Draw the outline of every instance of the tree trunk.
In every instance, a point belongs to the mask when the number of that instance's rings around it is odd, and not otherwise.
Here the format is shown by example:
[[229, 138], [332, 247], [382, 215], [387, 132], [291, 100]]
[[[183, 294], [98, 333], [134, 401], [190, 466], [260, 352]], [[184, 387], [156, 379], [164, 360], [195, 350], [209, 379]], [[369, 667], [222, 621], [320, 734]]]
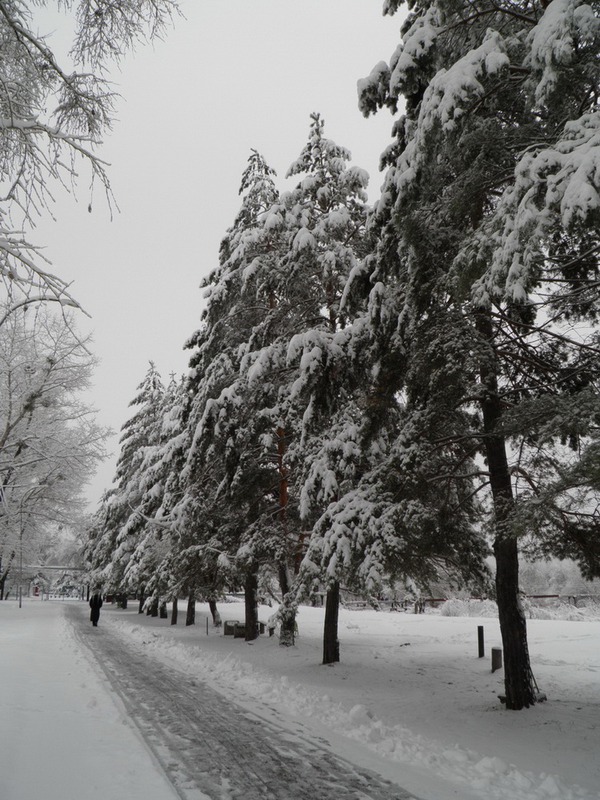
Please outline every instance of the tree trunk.
[[158, 617], [159, 611], [159, 603], [158, 598], [154, 598], [151, 603], [147, 610], [147, 615], [154, 617]]
[[176, 625], [178, 616], [178, 600], [175, 596], [172, 601], [171, 626], [172, 625]]
[[[14, 549], [9, 556], [8, 563], [2, 575], [0, 583], [0, 600], [8, 599], [8, 592], [5, 596], [6, 582], [8, 577], [11, 570], [12, 565], [16, 555], [16, 551]], [[1, 566], [1, 560], [0, 563]]]
[[282, 604], [279, 610], [280, 628], [280, 646], [293, 646], [295, 643], [296, 621], [296, 610], [290, 599], [289, 594], [290, 588], [287, 571], [285, 564], [279, 564], [279, 579], [282, 596]]
[[339, 662], [338, 617], [339, 613], [340, 591], [339, 583], [335, 582], [327, 591], [326, 600], [323, 645], [323, 664], [331, 664]]
[[168, 618], [167, 605], [165, 601], [162, 601], [159, 606], [159, 615], [161, 619], [166, 619]]
[[140, 587], [139, 594], [139, 598], [138, 613], [141, 614], [143, 613], [143, 609], [145, 601], [145, 596], [143, 587]]
[[214, 627], [221, 627], [222, 623], [221, 617], [217, 607], [217, 603], [215, 598], [209, 598], [208, 602], [209, 608], [212, 618]]
[[258, 635], [258, 623], [257, 590], [258, 586], [257, 577], [257, 567], [253, 565], [248, 568], [245, 578], [244, 592], [245, 598], [245, 641], [252, 641], [256, 639]]
[[504, 654], [505, 687], [506, 709], [519, 710], [535, 704], [534, 683], [529, 658], [525, 617], [519, 597], [519, 587], [518, 544], [507, 523], [514, 507], [513, 492], [504, 436], [498, 429], [502, 414], [502, 408], [499, 395], [491, 318], [487, 311], [480, 311], [476, 325], [489, 347], [489, 357], [481, 364], [481, 378], [485, 393], [481, 401], [484, 429], [484, 443], [494, 507], [496, 533], [493, 547], [496, 560], [496, 592]]
[[494, 552], [496, 559], [496, 587], [500, 626], [502, 635], [505, 681], [506, 709], [520, 710], [536, 703], [536, 698], [529, 658], [525, 616], [519, 599], [518, 576], [518, 552], [517, 543], [514, 538], [497, 538], [494, 543]]
[[[279, 505], [278, 514], [281, 525], [282, 535], [285, 541], [286, 553], [289, 546], [289, 537], [287, 525], [287, 508], [289, 500], [289, 474], [285, 459], [287, 448], [286, 435], [283, 427], [278, 427], [276, 431], [277, 437], [277, 461], [279, 476]], [[295, 616], [295, 608], [288, 598], [290, 588], [286, 563], [282, 561], [279, 565], [279, 579], [282, 598], [282, 605], [279, 612], [280, 624], [280, 646], [294, 646], [296, 625]]]
[[188, 599], [186, 617], [186, 626], [190, 626], [195, 624], [195, 593], [192, 589], [189, 594]]

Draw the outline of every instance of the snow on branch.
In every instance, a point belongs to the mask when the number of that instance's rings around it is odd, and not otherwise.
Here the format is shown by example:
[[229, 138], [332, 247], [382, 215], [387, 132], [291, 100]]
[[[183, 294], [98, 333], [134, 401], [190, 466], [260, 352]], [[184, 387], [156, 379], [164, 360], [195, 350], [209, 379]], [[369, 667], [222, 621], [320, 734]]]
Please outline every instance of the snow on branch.
[[544, 104], [549, 102], [559, 80], [560, 74], [564, 67], [572, 62], [576, 49], [586, 42], [597, 40], [600, 33], [600, 21], [589, 4], [576, 0], [554, 0], [546, 8], [538, 23], [529, 35], [530, 54], [526, 66], [530, 67], [536, 77], [535, 98], [537, 103]]
[[[564, 126], [561, 138], [552, 146], [528, 149], [523, 155], [515, 168], [515, 182], [505, 191], [492, 218], [477, 235], [475, 248], [482, 252], [492, 244], [493, 251], [491, 267], [476, 285], [474, 297], [478, 303], [486, 303], [486, 297], [506, 294], [517, 302], [526, 298], [530, 271], [539, 258], [545, 237], [549, 236], [558, 224], [566, 231], [581, 223], [585, 224], [600, 208], [600, 113], [594, 112], [568, 122]], [[463, 252], [458, 258], [471, 257]]]
[[430, 134], [440, 127], [445, 134], [452, 132], [459, 118], [465, 114], [477, 99], [482, 98], [486, 91], [482, 81], [486, 78], [496, 76], [509, 65], [509, 59], [505, 51], [504, 41], [499, 33], [489, 30], [480, 46], [470, 51], [456, 61], [447, 69], [440, 69], [430, 82], [424, 94], [415, 128], [415, 135], [407, 146], [400, 158], [396, 175], [396, 187], [400, 194], [407, 189], [422, 161], [428, 157], [426, 143]]

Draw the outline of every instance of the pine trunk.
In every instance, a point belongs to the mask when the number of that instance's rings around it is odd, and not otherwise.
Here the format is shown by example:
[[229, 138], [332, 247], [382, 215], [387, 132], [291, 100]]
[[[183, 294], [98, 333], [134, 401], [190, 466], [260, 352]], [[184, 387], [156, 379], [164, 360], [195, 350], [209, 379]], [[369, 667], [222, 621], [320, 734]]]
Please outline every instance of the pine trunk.
[[481, 401], [485, 437], [484, 442], [493, 500], [496, 531], [494, 545], [494, 552], [496, 560], [496, 588], [500, 627], [504, 652], [505, 696], [507, 709], [519, 710], [535, 704], [535, 692], [528, 651], [526, 621], [519, 598], [519, 584], [518, 547], [516, 539], [508, 527], [507, 522], [513, 510], [514, 501], [510, 472], [507, 458], [505, 437], [498, 431], [502, 410], [498, 387], [491, 318], [488, 312], [481, 310], [477, 322], [478, 329], [489, 346], [489, 358], [481, 364], [481, 377], [485, 393]]
[[145, 596], [143, 587], [141, 587], [139, 592], [139, 596], [138, 613], [141, 614], [143, 613], [143, 609], [145, 601]]
[[208, 600], [209, 609], [211, 613], [212, 618], [214, 627], [220, 627], [222, 623], [221, 617], [218, 610], [216, 601], [213, 597]]
[[160, 603], [159, 608], [159, 615], [161, 619], [167, 619], [168, 617], [167, 605], [164, 601]]
[[[279, 477], [279, 518], [281, 523], [282, 535], [286, 541], [286, 549], [289, 543], [289, 537], [287, 525], [287, 508], [289, 500], [289, 477], [285, 459], [287, 448], [285, 430], [281, 427], [277, 427], [277, 458]], [[279, 579], [282, 598], [282, 605], [279, 612], [280, 622], [280, 646], [293, 646], [295, 642], [295, 635], [296, 625], [294, 608], [286, 599], [290, 590], [287, 567], [285, 563], [279, 563]]]
[[519, 710], [533, 705], [536, 701], [528, 650], [526, 620], [519, 598], [518, 575], [518, 550], [516, 540], [512, 538], [501, 539], [497, 538], [493, 545], [496, 559], [496, 588], [499, 617], [502, 639], [505, 680], [506, 709]]
[[288, 577], [287, 569], [284, 564], [280, 564], [279, 569], [279, 579], [282, 598], [282, 604], [279, 611], [280, 625], [280, 646], [293, 646], [295, 642], [296, 621], [295, 616], [295, 608], [290, 602], [289, 593], [290, 587]]
[[186, 626], [190, 626], [195, 624], [195, 591], [190, 591], [188, 598], [186, 617]]
[[172, 625], [176, 625], [178, 617], [178, 600], [175, 596], [172, 601], [171, 626]]
[[253, 566], [248, 569], [246, 574], [244, 587], [245, 601], [245, 641], [252, 641], [256, 639], [258, 634], [258, 618], [257, 595], [258, 582], [257, 581], [257, 568]]
[[340, 590], [339, 583], [335, 582], [327, 591], [326, 600], [324, 629], [323, 646], [323, 664], [331, 664], [339, 662], [338, 618], [339, 614]]

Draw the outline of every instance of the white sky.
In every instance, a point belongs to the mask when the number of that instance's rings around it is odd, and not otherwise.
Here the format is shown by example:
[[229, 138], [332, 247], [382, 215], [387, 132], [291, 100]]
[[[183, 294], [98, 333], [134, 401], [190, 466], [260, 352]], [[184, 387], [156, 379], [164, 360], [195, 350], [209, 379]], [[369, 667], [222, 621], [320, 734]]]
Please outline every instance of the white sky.
[[[128, 406], [152, 359], [166, 382], [171, 371], [180, 374], [186, 370], [188, 354], [181, 348], [198, 325], [202, 304], [199, 282], [217, 263], [219, 242], [239, 209], [238, 185], [252, 147], [258, 150], [277, 171], [280, 181], [306, 141], [311, 111], [323, 114], [326, 135], [352, 151], [353, 162], [371, 174], [370, 198], [376, 198], [381, 181], [377, 160], [390, 139], [392, 119], [386, 111], [365, 121], [357, 107], [356, 84], [379, 60], [388, 60], [399, 39], [400, 17], [383, 18], [381, 0], [202, 0], [182, 0], [185, 19], [179, 19], [165, 40], [140, 49], [113, 74], [122, 97], [117, 108], [117, 121], [102, 150], [120, 210], [112, 220], [100, 193], [95, 198], [91, 215], [87, 210], [89, 198], [84, 179], [78, 193], [80, 203], [61, 199], [55, 211], [58, 221], [42, 220], [33, 239], [46, 245], [56, 273], [73, 283], [72, 291], [91, 317], [95, 352], [102, 361], [97, 371], [93, 399], [102, 423], [118, 430], [132, 412]], [[93, 504], [112, 481], [114, 458], [101, 468], [89, 492]], [[117, 455], [116, 438], [109, 446]]]

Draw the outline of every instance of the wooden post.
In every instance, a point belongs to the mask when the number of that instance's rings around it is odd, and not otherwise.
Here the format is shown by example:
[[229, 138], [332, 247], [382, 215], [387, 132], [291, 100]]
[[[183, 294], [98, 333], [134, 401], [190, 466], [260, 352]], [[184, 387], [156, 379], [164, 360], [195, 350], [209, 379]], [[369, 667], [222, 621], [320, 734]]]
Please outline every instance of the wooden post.
[[485, 654], [484, 643], [484, 627], [479, 625], [477, 629], [478, 633], [478, 657], [483, 658]]
[[503, 653], [502, 648], [497, 647], [491, 649], [491, 669], [492, 673], [497, 670], [502, 668], [503, 657]]

